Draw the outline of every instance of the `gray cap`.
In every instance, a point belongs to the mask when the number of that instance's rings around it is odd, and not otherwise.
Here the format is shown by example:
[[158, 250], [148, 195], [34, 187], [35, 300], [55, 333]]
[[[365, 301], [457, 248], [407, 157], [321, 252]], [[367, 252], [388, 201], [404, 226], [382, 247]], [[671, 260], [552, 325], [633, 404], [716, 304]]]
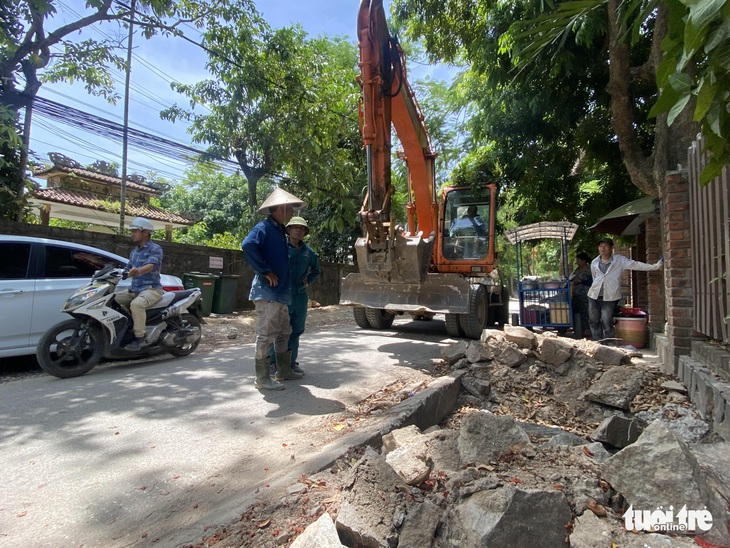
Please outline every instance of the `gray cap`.
[[305, 205], [302, 200], [280, 188], [276, 188], [259, 207], [258, 212], [264, 214], [268, 213], [268, 208], [281, 205], [288, 205], [295, 209], [300, 209]]

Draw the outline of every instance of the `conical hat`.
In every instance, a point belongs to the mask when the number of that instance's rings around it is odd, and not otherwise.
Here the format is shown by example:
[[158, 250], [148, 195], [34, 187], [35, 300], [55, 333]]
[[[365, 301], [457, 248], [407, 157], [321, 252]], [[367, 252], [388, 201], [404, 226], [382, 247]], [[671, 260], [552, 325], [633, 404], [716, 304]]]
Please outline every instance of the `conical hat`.
[[295, 209], [300, 209], [305, 205], [302, 200], [280, 188], [276, 188], [261, 205], [258, 210], [259, 213], [268, 213], [268, 208], [281, 205], [288, 205]]

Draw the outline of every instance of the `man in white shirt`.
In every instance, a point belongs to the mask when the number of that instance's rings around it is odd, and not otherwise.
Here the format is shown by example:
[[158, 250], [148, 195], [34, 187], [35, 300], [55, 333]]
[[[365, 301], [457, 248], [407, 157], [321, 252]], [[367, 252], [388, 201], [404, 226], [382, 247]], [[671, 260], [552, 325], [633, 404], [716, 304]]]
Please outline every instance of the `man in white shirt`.
[[598, 243], [599, 256], [592, 260], [591, 267], [593, 282], [588, 292], [589, 322], [593, 339], [597, 341], [606, 341], [610, 343], [614, 336], [614, 311], [621, 297], [621, 280], [623, 272], [627, 270], [654, 271], [663, 267], [663, 258], [653, 265], [633, 260], [613, 253], [614, 241], [610, 238], [602, 238]]

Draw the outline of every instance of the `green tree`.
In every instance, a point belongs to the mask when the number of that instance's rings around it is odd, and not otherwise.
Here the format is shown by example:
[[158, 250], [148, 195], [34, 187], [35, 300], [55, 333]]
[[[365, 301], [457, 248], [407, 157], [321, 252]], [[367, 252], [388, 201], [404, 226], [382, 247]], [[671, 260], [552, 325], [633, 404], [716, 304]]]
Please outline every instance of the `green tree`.
[[[32, 102], [43, 82], [70, 81], [82, 81], [89, 93], [102, 96], [114, 103], [117, 97], [108, 68], [113, 66], [122, 71], [126, 67], [120, 44], [113, 39], [84, 39], [77, 36], [93, 25], [104, 22], [115, 22], [126, 26], [130, 20], [130, 4], [103, 0], [88, 0], [86, 13], [78, 19], [59, 23], [54, 19], [58, 0], [19, 0], [15, 2], [3, 1], [0, 7], [0, 95], [3, 105], [0, 115], [0, 170], [3, 175], [0, 185], [4, 188], [0, 195], [3, 202], [0, 208], [5, 216], [17, 216], [22, 210], [22, 199], [28, 150], [27, 146], [30, 129]], [[142, 33], [147, 39], [157, 33], [177, 34], [179, 25], [185, 22], [203, 25], [231, 14], [244, 19], [257, 16], [251, 0], [212, 0], [138, 0], [134, 24], [142, 29]], [[20, 134], [19, 111], [25, 107], [25, 119]], [[60, 53], [53, 53], [53, 46], [62, 48]]]
[[247, 187], [245, 179], [239, 174], [226, 175], [211, 164], [199, 163], [186, 170], [183, 181], [173, 187], [161, 197], [160, 202], [162, 207], [202, 223], [195, 231], [196, 236], [211, 239], [217, 234], [231, 233], [240, 236], [244, 231], [244, 217], [247, 211]]
[[[456, 82], [456, 93], [463, 103], [466, 155], [453, 171], [452, 179], [457, 184], [469, 184], [491, 180], [500, 183], [503, 197], [500, 218], [504, 228], [544, 220], [571, 220], [591, 224], [599, 214], [633, 198], [639, 192], [629, 185], [628, 175], [621, 165], [620, 153], [610, 126], [609, 97], [606, 91], [609, 76], [602, 47], [595, 42], [592, 48], [570, 42], [554, 59], [530, 65], [516, 75], [509, 53], [497, 38], [508, 34], [515, 22], [535, 16], [536, 3], [526, 2], [511, 3], [471, 2], [456, 0], [441, 2], [400, 0], [394, 4], [396, 16], [410, 36], [422, 37], [432, 59], [469, 65]], [[643, 135], [650, 135], [652, 128], [645, 120], [648, 110], [639, 108], [637, 121]], [[601, 35], [601, 20], [596, 20], [584, 31]], [[582, 187], [589, 184], [600, 192], [583, 193]]]
[[[253, 210], [258, 202], [258, 181], [263, 177], [269, 177], [296, 194], [315, 202], [320, 198], [331, 200], [338, 206], [327, 222], [332, 229], [341, 229], [355, 217], [352, 189], [358, 187], [363, 170], [355, 112], [358, 93], [355, 78], [356, 49], [342, 39], [317, 38], [310, 41], [300, 26], [273, 30], [261, 20], [254, 25], [236, 22], [231, 26], [209, 26], [205, 32], [205, 41], [210, 53], [208, 67], [214, 78], [191, 85], [177, 85], [176, 89], [190, 97], [190, 111], [176, 106], [164, 112], [162, 116], [174, 120], [182, 118], [192, 121], [191, 132], [194, 141], [208, 143], [212, 151], [221, 156], [236, 158], [248, 183], [248, 205]], [[195, 112], [198, 105], [206, 109], [205, 115]]]

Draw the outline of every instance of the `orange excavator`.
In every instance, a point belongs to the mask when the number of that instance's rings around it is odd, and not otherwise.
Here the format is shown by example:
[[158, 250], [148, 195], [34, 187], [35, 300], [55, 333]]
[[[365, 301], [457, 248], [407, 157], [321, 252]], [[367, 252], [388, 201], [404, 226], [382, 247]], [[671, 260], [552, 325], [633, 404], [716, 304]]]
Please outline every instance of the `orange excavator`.
[[[386, 329], [392, 325], [395, 315], [407, 313], [418, 319], [430, 319], [436, 314], [445, 314], [449, 336], [479, 338], [483, 329], [494, 324], [502, 325], [507, 322], [509, 296], [496, 267], [495, 230], [497, 187], [493, 182], [469, 187], [437, 187], [434, 152], [422, 113], [407, 79], [404, 55], [396, 38], [389, 34], [382, 0], [361, 0], [358, 17], [359, 62], [362, 91], [359, 116], [367, 167], [368, 188], [359, 215], [364, 235], [355, 243], [358, 271], [342, 280], [340, 304], [354, 305], [355, 322], [362, 328]], [[391, 183], [392, 127], [396, 132], [403, 149], [397, 154], [406, 164], [408, 173], [407, 188], [406, 227], [398, 225], [391, 209], [394, 188]]]

